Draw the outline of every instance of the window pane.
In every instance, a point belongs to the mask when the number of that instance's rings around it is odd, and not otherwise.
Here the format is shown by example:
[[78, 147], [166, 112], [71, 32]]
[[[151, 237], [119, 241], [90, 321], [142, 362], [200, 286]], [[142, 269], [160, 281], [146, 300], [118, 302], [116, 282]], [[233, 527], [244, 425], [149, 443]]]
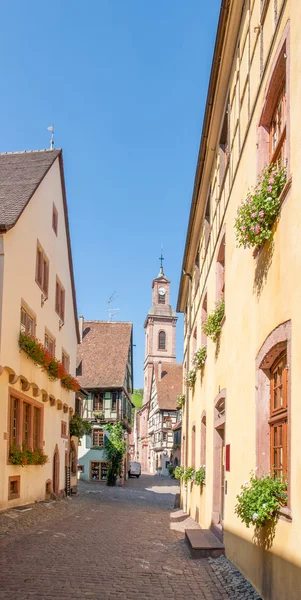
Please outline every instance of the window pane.
[[28, 446], [29, 444], [29, 437], [30, 417], [30, 405], [27, 403], [23, 403], [23, 437], [22, 441], [24, 445]]
[[17, 444], [18, 438], [17, 440], [18, 432], [18, 416], [19, 418], [18, 409], [18, 400], [15, 398], [11, 398], [11, 443], [13, 444]]
[[36, 407], [34, 407], [34, 413], [33, 432], [33, 445], [34, 449], [38, 449], [39, 448], [40, 436], [40, 414], [41, 410]]

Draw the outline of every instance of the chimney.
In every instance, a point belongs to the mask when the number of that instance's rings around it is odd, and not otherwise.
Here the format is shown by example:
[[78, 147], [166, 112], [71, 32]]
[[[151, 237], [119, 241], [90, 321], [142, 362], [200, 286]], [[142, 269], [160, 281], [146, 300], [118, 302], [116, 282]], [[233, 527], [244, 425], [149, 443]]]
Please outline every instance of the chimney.
[[158, 363], [158, 376], [160, 382], [162, 378], [162, 364], [161, 359]]
[[79, 328], [80, 342], [81, 344], [83, 337], [83, 332], [84, 318], [83, 316], [79, 316]]

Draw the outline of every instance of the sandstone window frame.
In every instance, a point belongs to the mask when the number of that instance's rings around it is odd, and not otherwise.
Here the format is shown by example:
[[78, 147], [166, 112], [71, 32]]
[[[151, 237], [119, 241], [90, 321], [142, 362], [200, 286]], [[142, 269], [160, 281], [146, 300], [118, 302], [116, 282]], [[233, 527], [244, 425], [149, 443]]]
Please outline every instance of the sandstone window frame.
[[223, 228], [222, 234], [222, 238], [219, 245], [217, 254], [216, 265], [216, 301], [220, 302], [225, 299], [225, 266], [226, 244], [226, 234]]
[[158, 334], [158, 350], [166, 350], [166, 333], [164, 330], [160, 330]]
[[48, 349], [48, 351], [52, 357], [55, 357], [55, 354], [56, 342], [55, 338], [50, 332], [47, 328], [45, 328], [44, 339], [44, 346], [47, 351]]
[[48, 298], [49, 282], [49, 260], [38, 239], [37, 241], [36, 262], [36, 271], [35, 280], [37, 284], [46, 298]]
[[20, 475], [15, 475], [13, 476], [9, 476], [8, 479], [8, 500], [12, 500], [20, 498]]
[[[265, 87], [263, 103], [257, 130], [258, 144], [258, 175], [264, 167], [277, 161], [282, 150], [287, 167], [288, 180], [290, 172], [290, 22], [288, 21], [285, 27], [272, 62], [268, 79]], [[272, 120], [279, 104], [280, 96], [283, 92], [285, 89], [285, 113], [282, 118], [285, 122], [276, 147], [272, 149], [271, 142], [271, 138]]]
[[56, 277], [56, 282], [55, 303], [55, 310], [58, 315], [63, 323], [64, 323], [65, 315], [65, 290], [58, 277]]
[[27, 440], [27, 445], [30, 450], [43, 449], [44, 413], [44, 406], [22, 393], [17, 391], [13, 388], [9, 387], [8, 394], [8, 416], [9, 446], [13, 444], [21, 448], [23, 444], [24, 428], [24, 404], [25, 404], [30, 406], [29, 418], [29, 424]]
[[286, 321], [275, 328], [266, 338], [257, 355], [255, 363], [256, 367], [256, 466], [259, 473], [264, 472], [270, 472], [271, 466], [271, 385], [271, 369], [278, 359], [286, 350], [287, 362], [287, 413], [284, 415], [287, 420], [287, 468], [288, 496], [287, 507], [283, 507], [279, 513], [291, 520], [291, 496], [290, 491], [291, 469], [291, 446], [290, 442], [291, 424], [291, 342], [292, 329], [291, 321]]
[[52, 228], [56, 236], [58, 235], [58, 211], [54, 203], [53, 202], [52, 219]]
[[208, 298], [207, 291], [206, 291], [202, 302], [201, 315], [201, 342], [202, 346], [206, 346], [207, 344], [207, 336], [203, 330], [203, 326], [207, 318], [208, 306]]
[[206, 411], [203, 411], [201, 417], [201, 441], [200, 456], [201, 466], [206, 466], [206, 434], [207, 424]]
[[23, 333], [34, 336], [36, 331], [36, 317], [35, 313], [31, 310], [24, 300], [21, 300], [20, 323], [20, 329], [21, 333]]

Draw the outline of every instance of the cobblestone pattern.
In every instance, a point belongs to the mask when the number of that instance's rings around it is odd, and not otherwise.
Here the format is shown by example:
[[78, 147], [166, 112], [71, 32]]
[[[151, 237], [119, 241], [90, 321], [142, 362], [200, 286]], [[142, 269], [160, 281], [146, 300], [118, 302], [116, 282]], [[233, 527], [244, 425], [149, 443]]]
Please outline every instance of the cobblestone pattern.
[[[229, 586], [230, 570], [218, 570], [207, 560], [191, 560], [182, 532], [170, 526], [169, 514], [174, 504], [175, 493], [179, 490], [173, 481], [153, 476], [143, 476], [138, 480], [130, 479], [123, 488], [111, 488], [99, 483], [80, 483], [78, 496], [53, 503], [34, 505], [24, 512], [16, 509], [0, 514], [0, 600], [104, 600], [119, 599], [128, 600], [175, 599], [222, 600], [238, 598], [257, 598], [251, 589], [249, 595], [235, 596]], [[236, 569], [227, 561], [233, 574], [237, 573]]]
[[229, 594], [230, 597], [239, 600], [261, 600], [261, 597], [251, 585], [235, 567], [231, 561], [224, 556], [222, 556], [216, 559], [208, 559], [209, 562], [214, 572], [222, 583], [224, 588]]

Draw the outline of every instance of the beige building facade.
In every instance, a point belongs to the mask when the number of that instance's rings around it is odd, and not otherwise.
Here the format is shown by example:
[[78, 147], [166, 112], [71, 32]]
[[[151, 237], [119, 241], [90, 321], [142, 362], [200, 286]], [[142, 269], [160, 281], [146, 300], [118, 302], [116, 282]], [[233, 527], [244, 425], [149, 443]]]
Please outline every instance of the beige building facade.
[[[0, 155], [1, 200], [0, 215], [0, 404], [1, 439], [0, 444], [0, 509], [42, 500], [54, 494], [63, 494], [66, 486], [66, 467], [72, 466], [72, 471], [76, 472], [76, 444], [70, 447], [69, 432], [69, 420], [74, 411], [75, 392], [62, 385], [63, 379], [50, 379], [48, 371], [37, 364], [19, 344], [20, 332], [33, 341], [35, 337], [47, 351], [50, 358], [55, 357], [64, 365], [64, 373], [75, 374], [78, 334], [74, 283], [62, 156], [62, 150], [39, 151]], [[30, 457], [24, 467], [13, 462], [20, 459], [11, 457], [12, 448], [23, 450], [25, 446], [30, 452]], [[43, 464], [35, 463], [32, 454], [40, 451], [47, 456], [47, 462]], [[76, 485], [76, 475], [72, 484]]]
[[[300, 597], [301, 581], [301, 481], [299, 476], [301, 453], [298, 437], [301, 409], [298, 386], [301, 349], [301, 320], [300, 316], [301, 218], [300, 202], [301, 176], [299, 167], [300, 149], [298, 129], [301, 95], [300, 3], [296, 0], [234, 0], [222, 3], [210, 80], [183, 262], [177, 309], [185, 315], [184, 371], [192, 370], [194, 352], [204, 346], [208, 348], [204, 367], [197, 371], [195, 386], [183, 388], [186, 396], [182, 424], [182, 464], [197, 468], [206, 464], [206, 484], [200, 487], [193, 485], [181, 488], [182, 505], [203, 528], [210, 528], [224, 541], [226, 554], [253, 584], [264, 600], [296, 599]], [[280, 194], [280, 210], [269, 241], [254, 248], [237, 247], [235, 224], [238, 208], [257, 183], [263, 168], [279, 161], [286, 167], [286, 182]], [[253, 526], [247, 528], [235, 514], [236, 498], [251, 472], [284, 475], [288, 482], [288, 500], [271, 536], [265, 528], [257, 537]], [[205, 336], [203, 326], [218, 302], [225, 301], [225, 311], [216, 343]], [[257, 227], [262, 227], [264, 216], [260, 211]]]

